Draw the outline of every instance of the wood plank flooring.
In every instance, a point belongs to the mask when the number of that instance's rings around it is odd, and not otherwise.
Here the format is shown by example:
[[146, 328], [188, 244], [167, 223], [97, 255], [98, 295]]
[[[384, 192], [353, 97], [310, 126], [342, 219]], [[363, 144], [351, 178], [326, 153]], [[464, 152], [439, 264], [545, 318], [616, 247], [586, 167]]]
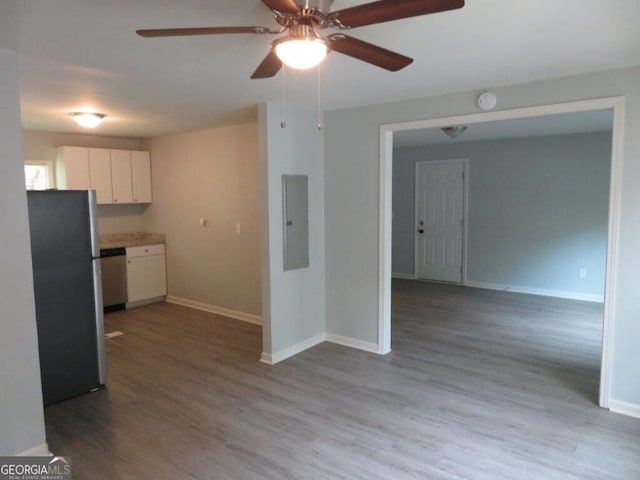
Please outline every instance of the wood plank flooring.
[[393, 353], [380, 356], [325, 343], [273, 367], [259, 363], [262, 331], [257, 326], [170, 304], [159, 304], [107, 315], [106, 331], [121, 330], [125, 335], [108, 340], [109, 388], [45, 408], [47, 439], [53, 453], [73, 456], [74, 479], [227, 479], [231, 480], [310, 479], [435, 479], [452, 480], [577, 479], [640, 480], [640, 421], [597, 408], [602, 312], [600, 306], [588, 303], [401, 280], [393, 283]]

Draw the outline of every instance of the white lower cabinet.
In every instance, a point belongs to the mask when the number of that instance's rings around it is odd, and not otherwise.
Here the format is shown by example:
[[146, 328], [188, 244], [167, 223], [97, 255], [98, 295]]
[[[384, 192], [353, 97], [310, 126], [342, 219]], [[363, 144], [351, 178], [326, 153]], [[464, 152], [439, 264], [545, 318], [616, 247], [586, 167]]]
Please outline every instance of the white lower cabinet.
[[149, 301], [157, 300], [167, 295], [165, 245], [162, 244], [142, 246], [126, 248], [127, 266], [127, 305], [132, 304], [139, 304]]

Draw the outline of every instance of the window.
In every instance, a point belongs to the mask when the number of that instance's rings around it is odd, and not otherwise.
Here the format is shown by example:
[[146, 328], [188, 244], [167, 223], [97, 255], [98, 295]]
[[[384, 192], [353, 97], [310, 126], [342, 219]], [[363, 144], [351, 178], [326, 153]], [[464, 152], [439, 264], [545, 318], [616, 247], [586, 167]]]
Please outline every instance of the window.
[[54, 188], [55, 184], [53, 176], [53, 163], [49, 161], [25, 161], [24, 169], [25, 175], [26, 190], [44, 190]]

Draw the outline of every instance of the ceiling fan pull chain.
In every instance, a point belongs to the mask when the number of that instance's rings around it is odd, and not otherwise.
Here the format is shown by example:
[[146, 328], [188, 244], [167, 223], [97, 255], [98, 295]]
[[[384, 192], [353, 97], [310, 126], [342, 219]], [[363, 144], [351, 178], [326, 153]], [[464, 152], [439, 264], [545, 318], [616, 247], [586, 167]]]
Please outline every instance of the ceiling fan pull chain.
[[283, 129], [287, 127], [286, 120], [286, 99], [285, 76], [285, 72], [286, 68], [283, 64], [282, 69], [282, 92], [281, 96], [282, 100], [281, 115], [281, 123], [280, 125]]
[[323, 129], [323, 121], [321, 95], [321, 67], [318, 63], [317, 70], [317, 107], [318, 121], [317, 126], [320, 131]]

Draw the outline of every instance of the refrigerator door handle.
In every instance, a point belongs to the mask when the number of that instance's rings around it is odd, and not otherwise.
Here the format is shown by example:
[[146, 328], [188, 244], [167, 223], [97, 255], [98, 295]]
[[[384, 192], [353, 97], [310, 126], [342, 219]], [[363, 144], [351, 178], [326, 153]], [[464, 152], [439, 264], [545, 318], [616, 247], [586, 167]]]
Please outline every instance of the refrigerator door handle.
[[97, 198], [95, 190], [89, 190], [88, 193], [89, 215], [90, 229], [91, 240], [92, 258], [100, 258], [100, 244], [98, 220], [97, 209]]
[[105, 385], [107, 378], [106, 353], [105, 346], [104, 314], [103, 309], [102, 284], [101, 277], [101, 260], [97, 258], [92, 261], [93, 269], [93, 278], [95, 305], [96, 339], [98, 362], [99, 381], [100, 385]]

